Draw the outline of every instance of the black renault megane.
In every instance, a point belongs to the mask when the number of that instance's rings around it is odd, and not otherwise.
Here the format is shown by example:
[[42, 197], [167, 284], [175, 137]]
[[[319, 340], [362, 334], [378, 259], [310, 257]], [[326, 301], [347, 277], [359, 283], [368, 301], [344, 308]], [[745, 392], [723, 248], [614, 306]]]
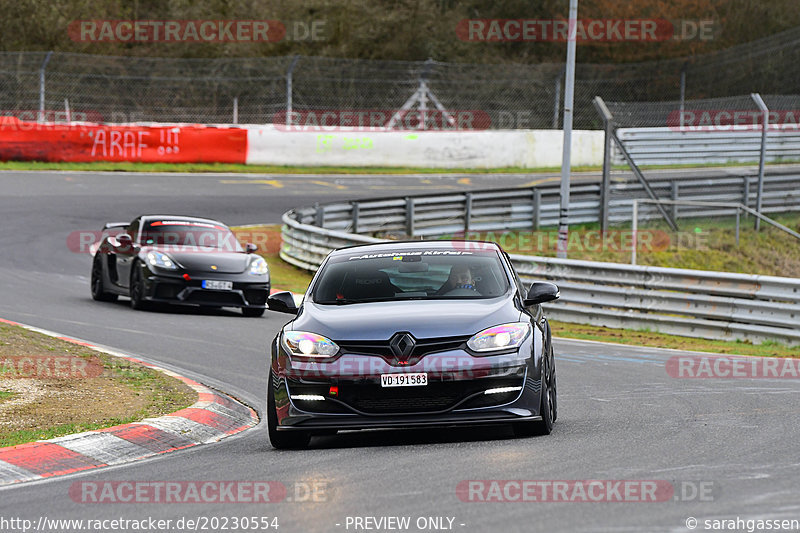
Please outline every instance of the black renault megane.
[[549, 325], [539, 304], [559, 298], [558, 288], [552, 283], [536, 282], [526, 291], [505, 252], [494, 243], [455, 241], [386, 242], [345, 248], [330, 253], [314, 277], [298, 309], [290, 292], [276, 293], [268, 299], [268, 308], [296, 315], [273, 340], [267, 388], [267, 415], [270, 440], [275, 448], [304, 447], [313, 434], [354, 429], [511, 423], [517, 437], [550, 433], [557, 416], [555, 363]]

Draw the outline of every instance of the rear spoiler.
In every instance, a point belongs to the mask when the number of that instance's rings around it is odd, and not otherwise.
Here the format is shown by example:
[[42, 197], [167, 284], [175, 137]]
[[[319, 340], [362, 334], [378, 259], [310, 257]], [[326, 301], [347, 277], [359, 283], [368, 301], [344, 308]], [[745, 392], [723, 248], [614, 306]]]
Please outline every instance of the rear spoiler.
[[128, 226], [129, 222], [115, 222], [113, 223], [109, 223], [105, 224], [103, 230], [108, 230], [114, 228], [124, 227]]

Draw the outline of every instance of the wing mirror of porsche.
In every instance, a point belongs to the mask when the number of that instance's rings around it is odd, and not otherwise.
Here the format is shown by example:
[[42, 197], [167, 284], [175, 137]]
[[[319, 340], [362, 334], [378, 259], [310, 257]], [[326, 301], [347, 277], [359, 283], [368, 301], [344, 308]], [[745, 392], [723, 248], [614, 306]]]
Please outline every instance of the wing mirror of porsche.
[[298, 310], [292, 293], [287, 291], [282, 291], [269, 296], [267, 300], [267, 305], [270, 310], [284, 313], [297, 314]]
[[525, 306], [530, 306], [558, 299], [561, 296], [558, 288], [555, 284], [548, 282], [534, 282], [531, 286], [526, 297], [523, 302]]
[[245, 248], [246, 253], [250, 254], [254, 253], [258, 250], [258, 246], [256, 244], [250, 243], [246, 243]]

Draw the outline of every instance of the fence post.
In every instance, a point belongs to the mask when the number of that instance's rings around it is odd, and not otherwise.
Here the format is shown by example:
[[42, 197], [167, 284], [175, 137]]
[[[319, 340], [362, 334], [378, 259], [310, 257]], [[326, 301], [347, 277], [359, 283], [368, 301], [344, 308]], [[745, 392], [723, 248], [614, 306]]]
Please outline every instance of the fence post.
[[65, 114], [65, 118], [68, 124], [72, 122], [71, 116], [71, 113], [69, 105], [69, 102], [67, 98], [64, 99]]
[[534, 188], [532, 192], [532, 227], [533, 231], [538, 231], [540, 224], [541, 216], [540, 218], [541, 202], [541, 192], [538, 188]]
[[[762, 207], [762, 201], [764, 173], [767, 131], [769, 127], [769, 111], [767, 107], [759, 93], [752, 93], [751, 97], [759, 108], [763, 115], [763, 119], [761, 140], [759, 166], [758, 183], [756, 205], [756, 211], [761, 215]], [[760, 219], [755, 216], [755, 230], [758, 231], [760, 227]]]
[[285, 125], [291, 125], [292, 121], [291, 116], [293, 103], [292, 99], [293, 73], [300, 56], [295, 55], [292, 60], [287, 70], [286, 95], [286, 114]]
[[472, 206], [472, 192], [467, 192], [465, 196], [465, 212], [464, 229], [465, 233], [470, 231], [471, 214]]
[[414, 201], [412, 197], [405, 197], [406, 205], [406, 233], [409, 238], [414, 237]]
[[238, 97], [235, 96], [233, 99], [233, 119], [232, 123], [234, 124], [238, 124]]
[[552, 129], [558, 129], [559, 121], [560, 102], [561, 94], [561, 79], [563, 75], [564, 77], [566, 67], [562, 67], [557, 76], [555, 80], [554, 110], [553, 115], [553, 122]]
[[688, 60], [682, 64], [680, 75], [680, 122], [680, 131], [683, 131], [684, 125], [685, 97], [686, 81], [686, 72], [688, 64]]
[[601, 230], [604, 234], [608, 229], [610, 193], [611, 140], [612, 140], [613, 116], [600, 96], [596, 96], [592, 102], [603, 120], [605, 133], [604, 138], [604, 147], [603, 170], [600, 192], [600, 214]]
[[39, 75], [40, 86], [39, 87], [39, 122], [43, 122], [45, 115], [45, 70], [48, 63], [51, 58], [53, 51], [48, 51], [42, 64], [40, 68]]

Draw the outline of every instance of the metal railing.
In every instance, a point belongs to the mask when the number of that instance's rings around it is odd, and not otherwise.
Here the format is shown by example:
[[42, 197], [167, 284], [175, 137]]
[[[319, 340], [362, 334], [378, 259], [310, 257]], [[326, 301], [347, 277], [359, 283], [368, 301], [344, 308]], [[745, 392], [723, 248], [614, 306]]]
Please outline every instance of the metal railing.
[[[631, 264], [636, 264], [638, 226], [639, 216], [639, 204], [653, 204], [670, 205], [674, 208], [680, 205], [693, 207], [714, 208], [730, 208], [735, 211], [735, 242], [738, 247], [740, 243], [740, 234], [741, 216], [742, 212], [752, 215], [757, 221], [763, 221], [800, 240], [800, 233], [799, 233], [772, 219], [763, 215], [755, 210], [738, 203], [677, 200], [668, 200], [634, 199], [632, 203], [632, 226], [631, 233], [633, 241], [631, 248]], [[754, 228], [758, 230], [758, 223]]]
[[[371, 235], [400, 235], [406, 238], [424, 237], [458, 232], [533, 229], [558, 224], [559, 192], [558, 183], [526, 189], [502, 189], [328, 203], [297, 208], [291, 211], [293, 219], [299, 222], [341, 232]], [[698, 201], [739, 203], [750, 208], [755, 208], [758, 177], [754, 175], [728, 177], [650, 180], [650, 187], [657, 197], [682, 202]], [[570, 193], [570, 224], [598, 223], [605, 207], [610, 222], [615, 224], [631, 222], [632, 200], [648, 198], [644, 187], [638, 182], [623, 181], [612, 183], [604, 206], [600, 183], [573, 184]], [[800, 169], [772, 170], [764, 179], [762, 213], [780, 213], [800, 210]], [[701, 209], [677, 205], [672, 208], [673, 219], [732, 215], [735, 211], [728, 207], [705, 207]], [[659, 219], [658, 213], [643, 213], [640, 220]]]
[[[800, 279], [632, 265], [520, 255], [510, 255], [524, 282], [545, 279], [559, 283], [562, 296], [558, 302], [546, 306], [550, 317], [562, 321], [638, 329], [714, 339], [775, 340], [791, 344], [800, 343]], [[383, 242], [387, 236], [409, 238], [444, 235], [464, 231], [530, 228], [557, 223], [557, 190], [542, 186], [535, 189], [514, 189], [334, 203], [296, 208], [283, 214], [283, 243], [280, 255], [286, 261], [306, 270], [316, 270], [330, 250], [356, 244]], [[756, 177], [735, 177], [715, 180], [711, 189], [708, 180], [676, 180], [669, 183], [652, 182], [654, 190], [667, 190], [702, 201], [714, 198], [752, 200], [748, 193]], [[800, 210], [800, 178], [795, 175], [768, 176], [765, 180], [764, 210], [779, 211]], [[599, 184], [575, 186], [571, 195], [571, 222], [599, 220]], [[631, 220], [631, 206], [645, 195], [640, 185], [631, 183], [612, 184], [611, 220]], [[704, 205], [701, 213], [691, 206], [673, 206], [677, 218], [709, 216], [732, 211], [723, 201], [721, 205]]]

